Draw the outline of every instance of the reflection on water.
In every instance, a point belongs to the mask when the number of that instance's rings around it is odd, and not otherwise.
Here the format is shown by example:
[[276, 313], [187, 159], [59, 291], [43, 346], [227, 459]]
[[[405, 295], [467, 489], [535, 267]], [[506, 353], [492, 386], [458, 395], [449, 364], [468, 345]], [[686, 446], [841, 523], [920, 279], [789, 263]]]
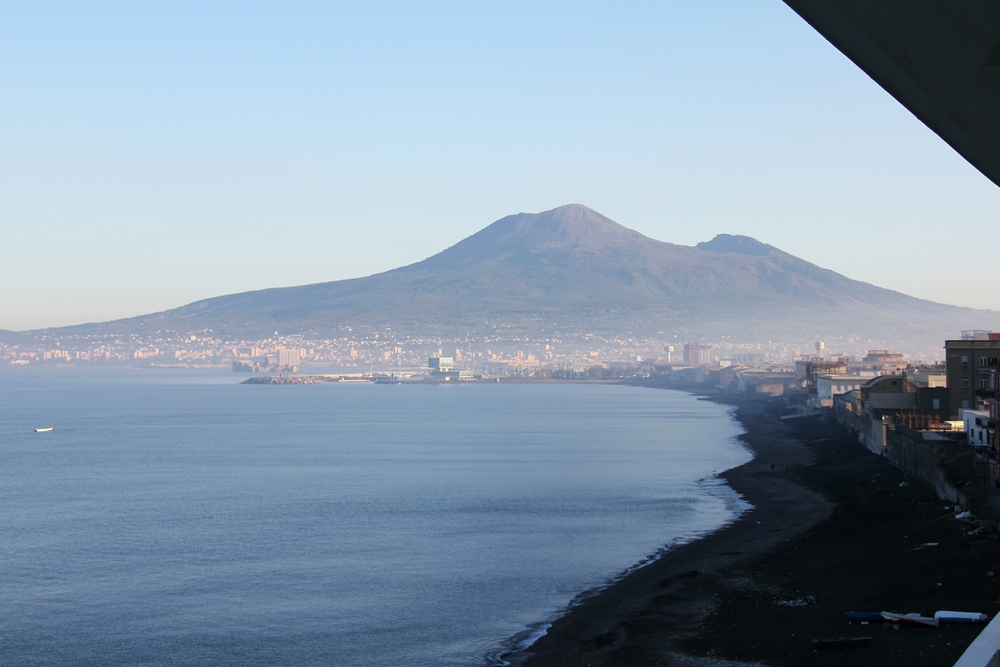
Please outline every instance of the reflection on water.
[[[400, 665], [479, 664], [539, 627], [580, 592], [599, 585], [672, 541], [687, 539], [731, 519], [739, 501], [710, 475], [749, 458], [733, 439], [739, 431], [726, 408], [679, 393], [606, 385], [392, 385], [240, 386], [238, 377], [217, 374], [91, 373], [0, 374], [0, 552], [5, 590], [0, 599], [0, 663], [7, 665]], [[53, 433], [35, 434], [36, 426], [54, 426]]]

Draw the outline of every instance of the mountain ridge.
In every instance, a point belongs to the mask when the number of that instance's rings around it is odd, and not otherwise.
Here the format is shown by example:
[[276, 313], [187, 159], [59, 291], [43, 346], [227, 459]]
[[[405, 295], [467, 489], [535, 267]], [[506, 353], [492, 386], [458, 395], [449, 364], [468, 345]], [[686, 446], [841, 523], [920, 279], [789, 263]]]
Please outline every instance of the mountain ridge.
[[286, 288], [275, 288], [209, 298], [166, 311], [112, 322], [64, 327], [64, 331], [108, 330], [207, 329], [251, 336], [269, 333], [277, 329], [329, 333], [347, 326], [388, 326], [408, 332], [485, 329], [500, 323], [582, 330], [633, 326], [657, 330], [696, 326], [707, 333], [743, 331], [758, 336], [775, 337], [836, 330], [835, 320], [848, 321], [873, 332], [926, 325], [926, 318], [962, 320], [955, 329], [1000, 324], [1000, 314], [939, 304], [848, 278], [749, 237], [725, 234], [691, 247], [651, 239], [577, 203], [538, 213], [508, 215], [423, 261], [365, 277]]

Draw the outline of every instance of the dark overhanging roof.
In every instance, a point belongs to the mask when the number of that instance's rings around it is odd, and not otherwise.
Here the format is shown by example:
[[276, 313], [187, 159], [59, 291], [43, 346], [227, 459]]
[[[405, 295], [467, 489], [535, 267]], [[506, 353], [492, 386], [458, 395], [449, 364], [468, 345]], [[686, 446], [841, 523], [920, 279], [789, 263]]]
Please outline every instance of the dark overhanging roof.
[[783, 0], [838, 49], [995, 184], [1000, 185], [1000, 3], [993, 0]]

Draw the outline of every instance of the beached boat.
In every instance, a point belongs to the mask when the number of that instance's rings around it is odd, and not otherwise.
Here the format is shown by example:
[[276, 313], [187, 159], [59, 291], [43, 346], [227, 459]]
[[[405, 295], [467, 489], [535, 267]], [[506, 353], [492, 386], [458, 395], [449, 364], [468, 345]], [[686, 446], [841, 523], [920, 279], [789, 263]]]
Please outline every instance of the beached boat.
[[42, 428], [36, 428], [33, 430], [37, 433], [44, 433], [53, 431], [53, 427], [44, 427]]
[[895, 626], [906, 627], [937, 627], [939, 623], [938, 619], [929, 617], [922, 616], [916, 613], [903, 614], [899, 614], [887, 612], [880, 612], [884, 622]]
[[956, 624], [983, 624], [988, 622], [989, 618], [986, 614], [973, 612], [945, 611], [936, 611], [933, 617], [940, 623], [945, 624], [949, 623]]
[[871, 641], [871, 637], [838, 637], [840, 638], [818, 639], [813, 639], [813, 645], [815, 649], [839, 649], [859, 647], [867, 644]]

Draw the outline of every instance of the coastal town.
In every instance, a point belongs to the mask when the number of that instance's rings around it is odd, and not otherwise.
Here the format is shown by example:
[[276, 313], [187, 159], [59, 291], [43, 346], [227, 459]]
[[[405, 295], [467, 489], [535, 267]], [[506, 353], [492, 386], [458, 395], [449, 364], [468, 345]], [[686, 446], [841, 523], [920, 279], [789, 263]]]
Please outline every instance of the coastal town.
[[1000, 204], [1000, 2], [954, 2], [380, 3], [95, 2], [13, 2], [3, 12], [4, 293], [0, 310], [1, 666], [8, 665], [407, 667], [1000, 667], [1000, 292], [969, 289], [981, 254], [953, 232], [991, 230]]
[[714, 357], [710, 345], [687, 345], [684, 365], [654, 365], [652, 379], [662, 386], [694, 387], [732, 400], [767, 402], [775, 419], [785, 421], [814, 416], [836, 421], [862, 446], [885, 458], [906, 473], [928, 482], [941, 498], [994, 525], [1000, 518], [1000, 433], [996, 427], [1000, 417], [1000, 333], [968, 329], [943, 342], [943, 360], [916, 363], [900, 353], [876, 348], [857, 359], [849, 355], [827, 353], [824, 342], [816, 342], [814, 354], [797, 356], [789, 363], [736, 363]]
[[[644, 386], [685, 390], [730, 406], [746, 431], [740, 438], [755, 459], [720, 476], [752, 506], [739, 521], [696, 542], [673, 549], [655, 563], [573, 608], [527, 651], [509, 657], [510, 665], [531, 667], [555, 664], [603, 666], [637, 664], [899, 665], [925, 664], [977, 667], [995, 663], [998, 623], [982, 626], [997, 615], [998, 461], [996, 376], [1000, 354], [1000, 333], [968, 329], [943, 342], [944, 360], [918, 363], [888, 349], [872, 349], [859, 358], [827, 353], [823, 343], [791, 363], [725, 364], [706, 346], [688, 346], [686, 363], [656, 365], [651, 375], [631, 381]], [[842, 653], [820, 649], [864, 647]]]
[[[456, 337], [452, 338], [403, 336], [389, 329], [360, 331], [345, 328], [341, 336], [319, 339], [277, 333], [269, 339], [241, 340], [207, 331], [147, 335], [37, 334], [17, 342], [0, 343], [0, 362], [10, 368], [117, 366], [214, 369], [248, 375], [250, 384], [298, 384], [331, 381], [417, 382], [472, 381], [624, 381], [690, 388], [742, 400], [770, 402], [782, 420], [824, 414], [836, 419], [865, 446], [933, 485], [941, 496], [990, 520], [1000, 519], [1000, 438], [996, 425], [1000, 418], [998, 371], [1000, 367], [1000, 333], [969, 329], [942, 343], [936, 359], [919, 359], [888, 349], [868, 349], [862, 354], [829, 351], [824, 341], [810, 346], [777, 343], [679, 342], [680, 334], [660, 338], [590, 335], [579, 338]], [[845, 340], [837, 343], [857, 349], [864, 341]]]
[[[338, 335], [324, 337], [295, 334], [249, 339], [210, 331], [165, 331], [152, 334], [76, 334], [68, 332], [27, 332], [0, 338], [0, 366], [117, 366], [222, 369], [243, 372], [362, 373], [420, 373], [426, 370], [429, 356], [453, 357], [457, 368], [469, 370], [474, 376], [573, 379], [622, 379], [671, 369], [764, 367], [776, 371], [791, 369], [796, 360], [812, 356], [811, 344], [773, 341], [749, 342], [726, 339], [690, 342], [684, 331], [653, 336], [622, 333], [569, 334], [549, 336], [511, 335], [499, 330], [490, 335], [422, 336], [407, 335], [388, 329], [342, 327]], [[842, 350], [836, 358], [859, 358], [868, 348], [889, 342], [862, 340], [856, 336], [847, 336], [835, 343]], [[937, 350], [927, 350], [922, 356], [933, 356]]]
[[[858, 637], [874, 643], [854, 664], [906, 665], [916, 656], [935, 656], [929, 664], [952, 664], [960, 653], [994, 641], [980, 623], [947, 624], [949, 609], [984, 619], [995, 614], [995, 560], [1000, 514], [1000, 393], [1000, 331], [961, 330], [924, 358], [860, 340], [801, 344], [684, 341], [681, 334], [658, 337], [592, 335], [581, 338], [413, 337], [387, 330], [345, 331], [341, 337], [320, 339], [278, 334], [264, 340], [237, 340], [205, 331], [138, 336], [25, 336], [0, 344], [0, 359], [7, 373], [27, 374], [48, 368], [168, 369], [231, 374], [243, 384], [407, 383], [619, 383], [690, 392], [733, 407], [745, 433], [739, 438], [753, 454], [752, 461], [719, 475], [751, 508], [735, 523], [703, 539], [674, 550], [566, 614], [528, 651], [504, 658], [512, 665], [555, 665], [555, 656], [577, 656], [557, 664], [655, 664], [642, 652], [750, 660], [766, 664], [799, 664], [816, 650], [814, 642], [795, 639], [796, 635], [835, 637], [855, 615], [890, 631], [915, 618], [939, 631], [886, 633], [873, 639], [868, 627]], [[608, 609], [661, 619], [647, 627]], [[623, 639], [605, 645], [609, 627]], [[768, 632], [776, 626], [788, 631], [786, 639]], [[691, 608], [713, 609], [691, 617]]]

